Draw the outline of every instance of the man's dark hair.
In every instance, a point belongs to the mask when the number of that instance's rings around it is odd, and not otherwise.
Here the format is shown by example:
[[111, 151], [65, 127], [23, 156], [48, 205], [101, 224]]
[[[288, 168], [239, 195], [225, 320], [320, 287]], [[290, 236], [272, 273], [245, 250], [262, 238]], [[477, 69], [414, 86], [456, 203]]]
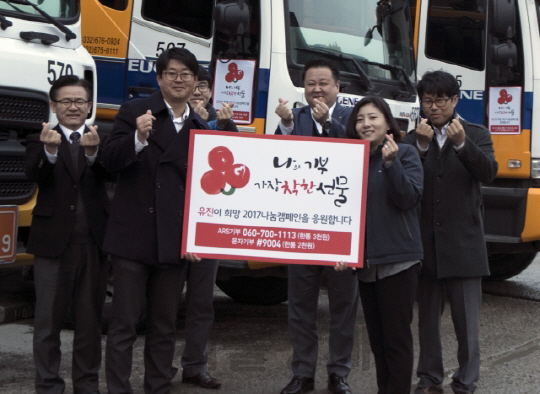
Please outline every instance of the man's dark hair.
[[213, 88], [213, 79], [211, 75], [203, 66], [199, 65], [199, 69], [198, 80], [199, 82], [204, 81], [206, 81], [208, 84], [211, 91]]
[[451, 97], [459, 95], [459, 84], [453, 75], [447, 72], [440, 70], [436, 71], [427, 71], [417, 85], [417, 89], [420, 100], [422, 100], [424, 94], [428, 94], [440, 97]]
[[392, 114], [389, 106], [385, 100], [377, 96], [366, 96], [357, 103], [353, 109], [348, 119], [346, 126], [346, 132], [347, 138], [356, 139], [360, 139], [360, 138], [356, 130], [357, 116], [360, 109], [367, 104], [372, 104], [382, 112], [389, 127], [387, 134], [393, 135], [394, 141], [399, 142], [401, 141], [401, 135], [399, 126]]
[[92, 86], [90, 82], [75, 75], [66, 75], [57, 79], [52, 85], [49, 92], [49, 97], [51, 101], [57, 101], [57, 96], [58, 90], [66, 86], [79, 86], [84, 88], [87, 94], [87, 100], [91, 102], [93, 98]]
[[332, 61], [327, 59], [322, 58], [320, 59], [313, 59], [306, 62], [303, 69], [302, 74], [302, 79], [304, 82], [307, 71], [312, 68], [329, 68], [331, 71], [335, 82], [338, 82], [340, 79], [340, 73], [338, 68], [336, 64]]
[[184, 48], [175, 47], [166, 50], [159, 56], [156, 62], [156, 72], [158, 76], [162, 76], [162, 72], [168, 67], [170, 60], [176, 60], [184, 64], [197, 78], [199, 70], [198, 62], [195, 56], [188, 50]]

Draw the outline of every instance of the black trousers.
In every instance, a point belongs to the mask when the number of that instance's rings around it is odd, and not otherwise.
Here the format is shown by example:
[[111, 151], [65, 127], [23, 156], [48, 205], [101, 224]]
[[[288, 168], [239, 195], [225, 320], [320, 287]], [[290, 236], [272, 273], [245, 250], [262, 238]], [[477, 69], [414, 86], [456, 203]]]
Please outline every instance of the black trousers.
[[374, 282], [365, 282], [359, 281], [359, 291], [368, 333], [371, 348], [375, 359], [378, 394], [409, 394], [411, 390], [414, 357], [413, 340], [411, 326], [413, 315], [413, 310], [420, 269], [420, 263], [396, 274]]
[[101, 327], [102, 311], [106, 293], [107, 265], [95, 244], [70, 244], [64, 253], [57, 258], [35, 257], [34, 264], [34, 278], [36, 294], [36, 303], [34, 321], [33, 352], [36, 371], [35, 385], [37, 394], [62, 394], [65, 389], [65, 383], [59, 372], [61, 359], [60, 334], [70, 308], [73, 307], [75, 318], [72, 365], [73, 390], [75, 394], [84, 394], [98, 390], [98, 375], [101, 363]]
[[170, 391], [172, 379], [178, 370], [172, 366], [175, 351], [176, 333], [176, 321], [181, 293], [181, 284], [185, 279], [187, 264], [177, 265], [149, 265], [130, 260], [114, 257], [113, 262], [113, 278], [114, 294], [111, 320], [108, 333], [106, 353], [106, 380], [109, 394], [120, 394], [134, 393], [129, 381], [131, 375], [133, 344], [137, 338], [136, 324], [145, 305], [147, 312], [147, 320], [144, 353], [144, 393], [149, 394], [164, 394]]
[[318, 355], [318, 337], [317, 320], [319, 293], [323, 275], [325, 275], [328, 293], [330, 318], [328, 341], [329, 351], [329, 358], [326, 365], [328, 375], [333, 373], [346, 378], [351, 370], [355, 328], [358, 305], [358, 281], [352, 270], [336, 271], [332, 266], [326, 266], [291, 264], [288, 269], [289, 280], [288, 287], [288, 328], [290, 340], [293, 347], [293, 354], [291, 366], [293, 374], [311, 378], [315, 378]]
[[[214, 319], [214, 315], [213, 300], [216, 276], [219, 264], [218, 260], [207, 259], [203, 259], [199, 262], [189, 262], [186, 277], [186, 314], [185, 337], [185, 346], [181, 361], [183, 372], [183, 377], [192, 377], [201, 373], [207, 372], [208, 352], [208, 343]], [[181, 282], [180, 287], [180, 292], [182, 292], [183, 285]]]

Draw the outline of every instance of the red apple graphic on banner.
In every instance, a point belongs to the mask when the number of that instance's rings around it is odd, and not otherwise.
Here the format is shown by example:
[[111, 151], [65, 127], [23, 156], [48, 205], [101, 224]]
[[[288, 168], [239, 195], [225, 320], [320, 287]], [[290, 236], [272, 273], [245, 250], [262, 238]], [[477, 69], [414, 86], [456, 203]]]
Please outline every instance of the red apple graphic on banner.
[[[229, 195], [233, 194], [235, 190], [246, 186], [250, 178], [250, 172], [248, 167], [243, 164], [234, 164], [234, 157], [231, 151], [227, 147], [219, 146], [212, 149], [208, 155], [208, 162], [212, 170], [206, 172], [201, 178], [201, 187], [205, 193], [212, 195], [221, 193], [225, 195]], [[227, 183], [230, 186], [230, 190], [225, 190]]]

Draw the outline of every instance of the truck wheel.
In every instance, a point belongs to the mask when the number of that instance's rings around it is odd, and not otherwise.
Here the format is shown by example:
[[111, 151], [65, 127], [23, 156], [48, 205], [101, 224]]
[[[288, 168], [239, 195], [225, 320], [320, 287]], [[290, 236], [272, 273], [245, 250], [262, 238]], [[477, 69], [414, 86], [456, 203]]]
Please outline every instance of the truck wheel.
[[216, 280], [217, 286], [228, 296], [237, 302], [260, 305], [274, 305], [286, 301], [288, 297], [287, 284], [287, 278], [270, 276], [260, 277], [238, 276], [233, 276], [226, 280]]
[[497, 253], [489, 256], [489, 263], [491, 275], [485, 279], [493, 281], [501, 281], [517, 275], [529, 266], [536, 256], [538, 252], [525, 252], [521, 253]]

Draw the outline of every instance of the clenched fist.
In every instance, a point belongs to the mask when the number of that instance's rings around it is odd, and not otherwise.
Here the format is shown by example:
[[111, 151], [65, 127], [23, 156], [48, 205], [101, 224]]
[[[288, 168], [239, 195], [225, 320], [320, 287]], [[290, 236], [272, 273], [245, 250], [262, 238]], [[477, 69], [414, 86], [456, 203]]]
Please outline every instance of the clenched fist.
[[140, 116], [136, 119], [137, 131], [137, 137], [140, 143], [144, 144], [149, 136], [150, 132], [152, 129], [153, 122], [156, 118], [152, 115], [152, 111], [149, 109], [146, 113]]

